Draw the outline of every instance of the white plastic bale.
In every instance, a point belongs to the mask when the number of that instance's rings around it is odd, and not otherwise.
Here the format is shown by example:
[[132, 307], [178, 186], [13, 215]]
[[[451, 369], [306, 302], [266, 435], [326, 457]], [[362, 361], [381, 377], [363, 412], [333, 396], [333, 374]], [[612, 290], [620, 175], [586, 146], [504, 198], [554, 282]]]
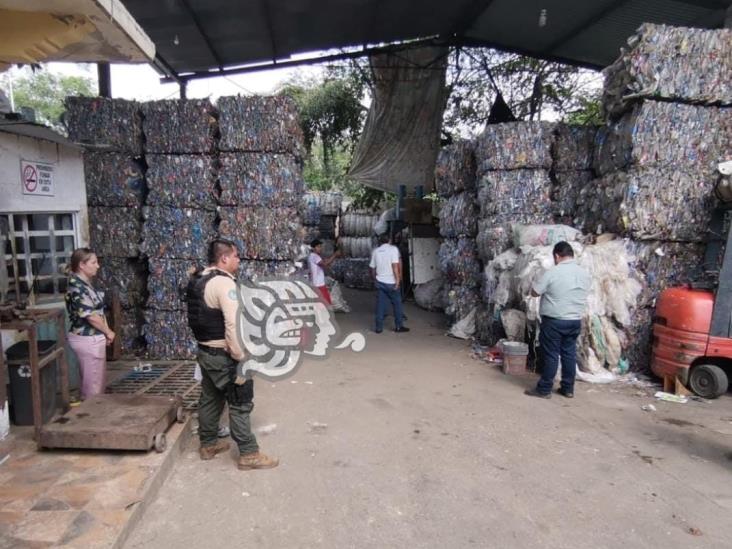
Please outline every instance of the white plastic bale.
[[442, 278], [437, 278], [425, 283], [414, 286], [414, 295], [415, 301], [419, 307], [429, 311], [442, 311], [445, 307], [445, 301], [444, 282]]

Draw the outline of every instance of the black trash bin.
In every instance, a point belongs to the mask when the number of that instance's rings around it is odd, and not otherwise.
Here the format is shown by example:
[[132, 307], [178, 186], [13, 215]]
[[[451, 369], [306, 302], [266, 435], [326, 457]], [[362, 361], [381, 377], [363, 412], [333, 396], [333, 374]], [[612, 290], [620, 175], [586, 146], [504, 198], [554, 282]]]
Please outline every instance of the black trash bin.
[[[8, 368], [10, 387], [10, 419], [16, 425], [34, 425], [29, 345], [29, 341], [23, 341], [13, 345], [6, 350], [6, 360]], [[41, 371], [42, 422], [46, 424], [53, 416], [56, 409], [56, 375], [57, 363], [45, 366]], [[44, 357], [52, 351], [56, 343], [52, 340], [40, 340], [38, 343], [39, 357]]]

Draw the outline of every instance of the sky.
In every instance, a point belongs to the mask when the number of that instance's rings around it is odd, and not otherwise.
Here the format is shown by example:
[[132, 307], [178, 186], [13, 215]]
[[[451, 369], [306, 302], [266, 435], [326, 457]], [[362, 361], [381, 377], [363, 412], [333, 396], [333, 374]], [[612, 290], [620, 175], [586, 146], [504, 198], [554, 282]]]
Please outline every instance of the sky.
[[[226, 95], [235, 95], [272, 94], [284, 83], [295, 78], [306, 78], [320, 74], [323, 69], [316, 67], [300, 67], [263, 71], [241, 75], [193, 80], [188, 84], [187, 94], [189, 98], [215, 98]], [[160, 75], [148, 64], [129, 65], [113, 64], [111, 68], [112, 88], [112, 97], [141, 100], [153, 100], [179, 97], [179, 88], [177, 84], [160, 84]], [[43, 66], [52, 73], [78, 75], [90, 77], [96, 82], [97, 77], [96, 64], [49, 63]], [[14, 67], [9, 72], [13, 79], [29, 73], [29, 68], [18, 69]], [[0, 74], [0, 86], [7, 90], [7, 75]]]

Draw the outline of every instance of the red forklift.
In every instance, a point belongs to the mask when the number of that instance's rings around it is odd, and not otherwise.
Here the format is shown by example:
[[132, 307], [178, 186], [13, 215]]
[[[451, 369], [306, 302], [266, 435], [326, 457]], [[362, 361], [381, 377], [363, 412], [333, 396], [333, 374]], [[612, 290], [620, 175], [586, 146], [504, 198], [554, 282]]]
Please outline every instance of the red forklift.
[[696, 394], [704, 398], [713, 399], [727, 392], [732, 374], [732, 160], [719, 165], [720, 178], [715, 188], [715, 194], [719, 202], [712, 218], [704, 261], [704, 279], [682, 287], [669, 288], [663, 291], [657, 300], [653, 331], [652, 370], [657, 376], [667, 379], [677, 379]]

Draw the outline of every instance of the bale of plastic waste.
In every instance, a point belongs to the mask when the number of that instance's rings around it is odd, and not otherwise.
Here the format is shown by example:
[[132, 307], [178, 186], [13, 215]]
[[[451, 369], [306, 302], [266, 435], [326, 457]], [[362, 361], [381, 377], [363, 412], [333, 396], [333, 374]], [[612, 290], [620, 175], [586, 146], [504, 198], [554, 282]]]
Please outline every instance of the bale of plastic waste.
[[542, 169], [549, 170], [552, 166], [552, 146], [554, 139], [555, 124], [544, 122], [509, 122], [511, 123], [491, 124], [487, 125], [484, 131], [476, 140], [475, 153], [477, 165], [477, 172], [479, 176], [493, 170]]
[[319, 233], [319, 237], [322, 239], [327, 239], [332, 240], [336, 238], [336, 234], [337, 216], [321, 215], [320, 220], [318, 227]]
[[135, 208], [88, 207], [90, 247], [100, 256], [124, 258], [129, 257], [137, 257], [140, 252], [140, 242], [142, 231], [141, 209]]
[[149, 192], [145, 203], [150, 206], [164, 206], [174, 208], [191, 208], [215, 210], [217, 203], [217, 191], [216, 187], [217, 173], [214, 156], [208, 155], [172, 155], [150, 154], [145, 157], [148, 165], [147, 180]]
[[457, 239], [445, 239], [441, 245], [438, 253], [440, 268], [447, 285], [451, 286], [462, 285], [476, 287], [480, 285], [481, 275], [481, 265], [478, 257], [476, 245], [474, 239], [462, 238]]
[[148, 261], [149, 277], [147, 281], [148, 296], [147, 305], [149, 309], [176, 311], [186, 310], [185, 294], [191, 274], [205, 265], [203, 260], [184, 260], [161, 258], [150, 258]]
[[231, 206], [290, 207], [297, 207], [301, 203], [304, 186], [301, 162], [291, 154], [253, 153], [223, 153], [219, 156], [221, 165], [219, 176], [221, 190], [220, 205]]
[[480, 259], [484, 262], [490, 261], [494, 258], [512, 247], [513, 238], [511, 224], [509, 223], [502, 223], [496, 224], [493, 219], [483, 219], [478, 222], [478, 233], [476, 237], [476, 249]]
[[216, 235], [215, 221], [216, 213], [212, 211], [196, 209], [180, 208], [156, 207], [147, 206], [143, 209], [144, 220], [141, 249], [148, 257], [179, 259], [201, 259], [207, 256], [208, 244]]
[[442, 197], [448, 197], [464, 191], [474, 191], [476, 186], [476, 173], [475, 142], [468, 140], [459, 140], [441, 149], [438, 155], [435, 171], [435, 184], [438, 195]]
[[146, 296], [147, 266], [143, 260], [134, 258], [99, 257], [100, 268], [98, 274], [99, 280], [106, 293], [107, 304], [110, 306], [113, 292], [117, 293], [122, 308], [127, 309], [141, 308], [145, 304]]
[[643, 282], [643, 289], [639, 297], [638, 303], [639, 307], [651, 307], [655, 305], [655, 301], [665, 288], [684, 285], [702, 277], [703, 264], [705, 245], [700, 243], [689, 243], [646, 241], [635, 241], [626, 239], [625, 244], [630, 260], [632, 276]]
[[91, 150], [84, 150], [84, 177], [86, 185], [87, 201], [88, 206], [115, 207], [142, 207], [145, 195], [146, 187], [144, 170], [141, 162], [125, 153]]
[[639, 98], [656, 98], [680, 102], [731, 105], [732, 98], [732, 30], [691, 28], [645, 23], [628, 40], [628, 47], [621, 49], [621, 56], [604, 71], [605, 79], [602, 102], [605, 113], [609, 116], [616, 116], [625, 111], [633, 100]]
[[603, 131], [597, 133], [594, 160], [594, 167], [597, 173], [602, 175], [633, 167], [649, 168], [678, 166], [706, 173], [714, 172], [718, 163], [726, 158], [732, 158], [732, 107], [719, 108], [646, 100], [638, 103], [618, 120], [610, 125]]
[[459, 322], [475, 311], [480, 301], [480, 295], [477, 287], [467, 286], [456, 286], [446, 285], [446, 302], [445, 313], [449, 318], [452, 324]]
[[[338, 216], [341, 210], [343, 198], [342, 193], [337, 191], [311, 191], [305, 192], [302, 203], [305, 210], [310, 208], [317, 212], [318, 220], [320, 215], [333, 216]], [[303, 223], [309, 225], [317, 225], [317, 220], [313, 223]]]
[[370, 259], [352, 258], [342, 258], [334, 261], [331, 266], [331, 274], [334, 279], [344, 284], [346, 287], [367, 290], [373, 289], [374, 285], [369, 266]]
[[65, 108], [64, 121], [70, 140], [78, 143], [97, 148], [128, 153], [134, 156], [142, 154], [142, 121], [139, 102], [120, 99], [114, 99], [98, 97], [78, 97], [68, 96], [64, 102]]
[[152, 359], [162, 360], [185, 359], [191, 360], [196, 358], [197, 344], [188, 325], [187, 311], [168, 311], [148, 309], [144, 311], [145, 323], [142, 330], [146, 345], [146, 356]]
[[249, 259], [274, 260], [290, 260], [297, 256], [301, 242], [301, 227], [296, 209], [291, 208], [221, 207], [220, 212], [221, 222], [219, 226], [219, 234], [224, 238], [230, 239], [236, 243], [241, 257]]
[[298, 118], [297, 108], [292, 98], [283, 95], [267, 97], [255, 96], [251, 97], [233, 96], [218, 98], [217, 103], [221, 136], [219, 147], [221, 151], [289, 153], [299, 157], [304, 157], [303, 133]]
[[250, 281], [278, 279], [291, 279], [294, 275], [296, 271], [296, 267], [292, 261], [274, 261], [252, 260], [241, 260], [238, 277], [240, 281]]
[[589, 170], [573, 170], [557, 172], [554, 175], [554, 182], [551, 193], [552, 209], [555, 220], [565, 223], [571, 223], [577, 213], [577, 203], [581, 192], [594, 178], [593, 172]]
[[479, 180], [478, 200], [481, 217], [485, 218], [496, 215], [523, 215], [543, 216], [551, 218], [551, 198], [552, 184], [548, 170], [530, 169], [518, 169], [511, 171], [493, 171], [485, 173]]
[[145, 153], [174, 154], [203, 153], [213, 153], [216, 149], [218, 130], [217, 112], [209, 99], [172, 99], [146, 102], [141, 105], [143, 117], [143, 129], [145, 136]]
[[626, 172], [616, 172], [591, 182], [578, 200], [578, 224], [586, 232], [612, 232], [640, 240], [661, 240], [691, 242], [703, 241], [707, 234], [708, 226], [715, 201], [713, 191], [716, 181], [715, 175], [669, 167], [665, 168], [633, 169]]
[[425, 283], [414, 286], [414, 295], [415, 301], [419, 307], [429, 311], [443, 311], [446, 305], [445, 302], [444, 279], [438, 278]]
[[461, 192], [448, 198], [440, 211], [440, 235], [447, 238], [456, 238], [461, 236], [474, 238], [477, 234], [477, 223], [479, 214], [479, 210], [475, 198], [475, 193]]
[[121, 326], [116, 330], [116, 337], [120, 338], [122, 356], [132, 356], [137, 355], [143, 352], [145, 348], [145, 341], [142, 333], [144, 322], [144, 317], [140, 308], [123, 309]]
[[549, 225], [532, 225], [512, 224], [513, 242], [513, 247], [518, 248], [525, 246], [552, 246], [562, 241], [570, 242], [578, 240], [582, 233], [575, 228], [564, 225], [553, 224]]
[[[370, 258], [373, 250], [376, 246], [375, 238], [369, 237], [349, 237], [347, 236], [339, 238], [338, 245], [339, 248], [345, 257], [358, 258]], [[327, 250], [323, 250], [323, 252], [326, 256], [330, 255]]]
[[339, 236], [365, 237], [374, 235], [374, 227], [379, 219], [379, 215], [352, 213], [346, 213], [340, 217], [340, 227]]
[[591, 170], [596, 135], [599, 128], [597, 126], [581, 125], [557, 124], [555, 139], [552, 146], [553, 162], [553, 169], [558, 171], [581, 170]]

